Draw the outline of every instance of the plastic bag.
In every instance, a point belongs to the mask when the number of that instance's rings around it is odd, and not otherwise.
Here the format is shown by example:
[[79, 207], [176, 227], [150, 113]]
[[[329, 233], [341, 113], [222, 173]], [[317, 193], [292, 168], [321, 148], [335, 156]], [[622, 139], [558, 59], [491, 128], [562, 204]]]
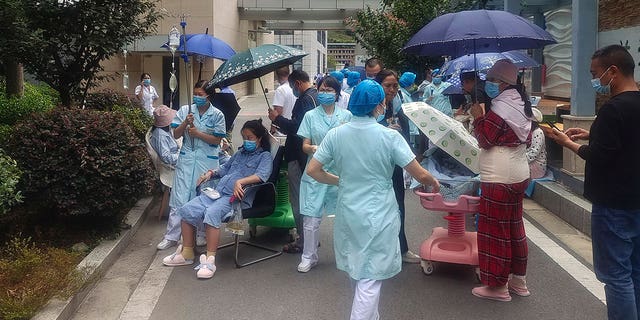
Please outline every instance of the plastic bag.
[[244, 235], [244, 229], [245, 229], [243, 217], [242, 216], [241, 201], [236, 201], [236, 197], [231, 197], [230, 201], [232, 204], [232, 215], [227, 224], [225, 228], [225, 231], [238, 235]]

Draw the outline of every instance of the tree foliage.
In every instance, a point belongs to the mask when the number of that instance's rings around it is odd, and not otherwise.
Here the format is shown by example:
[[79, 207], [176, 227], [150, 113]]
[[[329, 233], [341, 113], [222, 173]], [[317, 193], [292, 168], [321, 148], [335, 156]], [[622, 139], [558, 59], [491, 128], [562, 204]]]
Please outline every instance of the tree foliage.
[[347, 22], [356, 33], [356, 39], [367, 51], [371, 55], [382, 59], [386, 67], [402, 71], [409, 70], [416, 72], [422, 71], [425, 65], [435, 65], [443, 61], [435, 56], [430, 58], [411, 56], [400, 51], [410, 37], [436, 17], [445, 13], [454, 12], [471, 8], [478, 1], [465, 0], [461, 1], [449, 0], [382, 0], [380, 8], [375, 9], [367, 8], [358, 12], [356, 16]]
[[0, 40], [0, 51], [17, 59], [38, 79], [46, 83], [59, 92], [62, 104], [67, 106], [106, 77], [98, 75], [103, 69], [101, 62], [111, 57], [125, 46], [155, 31], [160, 12], [155, 8], [154, 0], [54, 0], [0, 0], [0, 7], [9, 7], [12, 21], [18, 22], [8, 26], [3, 21], [3, 30]]

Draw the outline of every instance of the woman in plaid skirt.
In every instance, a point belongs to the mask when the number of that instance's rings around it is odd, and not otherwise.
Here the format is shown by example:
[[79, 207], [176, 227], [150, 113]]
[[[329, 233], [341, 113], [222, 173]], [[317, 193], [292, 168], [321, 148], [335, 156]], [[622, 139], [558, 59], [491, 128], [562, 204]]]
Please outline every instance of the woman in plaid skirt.
[[530, 296], [525, 280], [528, 250], [522, 216], [522, 204], [524, 191], [528, 185], [530, 175], [526, 152], [526, 148], [531, 139], [531, 121], [533, 116], [530, 103], [521, 85], [517, 85], [517, 68], [510, 60], [498, 60], [488, 72], [485, 90], [488, 96], [492, 98], [490, 110], [485, 113], [483, 106], [477, 103], [472, 106], [470, 111], [474, 118], [474, 133], [480, 145], [481, 193], [477, 237], [479, 257], [480, 276], [483, 286], [473, 288], [472, 293], [477, 297], [501, 301], [511, 301], [510, 292], [520, 296]]

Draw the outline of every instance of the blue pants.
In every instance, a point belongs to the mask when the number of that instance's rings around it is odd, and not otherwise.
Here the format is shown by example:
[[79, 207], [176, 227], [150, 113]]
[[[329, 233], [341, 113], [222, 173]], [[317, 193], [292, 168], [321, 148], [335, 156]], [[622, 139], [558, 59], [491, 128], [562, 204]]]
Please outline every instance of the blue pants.
[[609, 320], [637, 320], [640, 312], [640, 210], [619, 210], [593, 204], [591, 220], [593, 255], [595, 273], [597, 278], [605, 284], [605, 290]]
[[401, 224], [400, 228], [399, 239], [400, 244], [401, 254], [405, 254], [408, 250], [408, 244], [406, 236], [404, 227], [405, 215], [405, 186], [404, 181], [403, 170], [400, 166], [395, 166], [392, 177], [393, 187], [397, 203], [399, 208], [400, 214], [400, 220]]
[[204, 222], [206, 224], [216, 228], [220, 228], [222, 222], [230, 216], [232, 207], [229, 200], [232, 197], [228, 195], [224, 195], [214, 201], [205, 195], [199, 195], [188, 202], [178, 210], [178, 213], [184, 221], [195, 227]]

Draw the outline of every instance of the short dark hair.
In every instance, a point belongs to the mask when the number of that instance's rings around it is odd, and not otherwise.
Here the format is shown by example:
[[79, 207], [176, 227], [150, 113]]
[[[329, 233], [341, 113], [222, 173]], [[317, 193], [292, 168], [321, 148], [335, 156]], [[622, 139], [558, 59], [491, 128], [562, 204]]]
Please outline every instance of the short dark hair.
[[327, 87], [333, 88], [335, 90], [336, 94], [336, 102], [340, 96], [341, 90], [341, 83], [339, 83], [337, 79], [331, 76], [328, 76], [323, 78], [318, 82], [318, 89], [323, 84]]
[[208, 81], [206, 80], [200, 80], [194, 85], [194, 89], [203, 88], [201, 89], [206, 89], [207, 85], [208, 85]]
[[377, 74], [374, 80], [380, 84], [384, 81], [384, 79], [388, 77], [389, 76], [394, 76], [398, 81], [398, 74], [394, 71], [390, 69], [383, 69]]
[[368, 58], [370, 59], [366, 60], [365, 66], [371, 68], [378, 66], [380, 66], [381, 69], [384, 69], [384, 65], [382, 61], [378, 58], [372, 57], [374, 58]]
[[258, 119], [256, 120], [250, 120], [245, 122], [241, 130], [247, 129], [251, 131], [256, 137], [261, 139], [261, 143], [260, 147], [265, 151], [270, 151], [270, 144], [269, 135], [267, 130], [262, 123], [262, 119]]
[[140, 81], [143, 81], [145, 77], [145, 76], [149, 76], [149, 78], [151, 78], [150, 74], [145, 72], [143, 73], [142, 73], [140, 77]]
[[464, 72], [460, 73], [460, 82], [462, 83], [467, 80], [474, 80], [478, 81], [479, 79], [477, 76], [475, 71], [467, 71], [469, 72]]
[[286, 66], [281, 67], [277, 69], [276, 70], [276, 74], [279, 78], [283, 78], [288, 76], [290, 73], [290, 69], [288, 65]]
[[608, 68], [613, 65], [615, 65], [625, 77], [633, 76], [634, 72], [635, 64], [633, 58], [626, 48], [620, 45], [610, 45], [597, 50], [592, 56], [592, 60], [596, 58], [604, 69]]
[[292, 71], [288, 78], [289, 83], [294, 83], [295, 81], [310, 82], [310, 77], [305, 71], [298, 69]]

